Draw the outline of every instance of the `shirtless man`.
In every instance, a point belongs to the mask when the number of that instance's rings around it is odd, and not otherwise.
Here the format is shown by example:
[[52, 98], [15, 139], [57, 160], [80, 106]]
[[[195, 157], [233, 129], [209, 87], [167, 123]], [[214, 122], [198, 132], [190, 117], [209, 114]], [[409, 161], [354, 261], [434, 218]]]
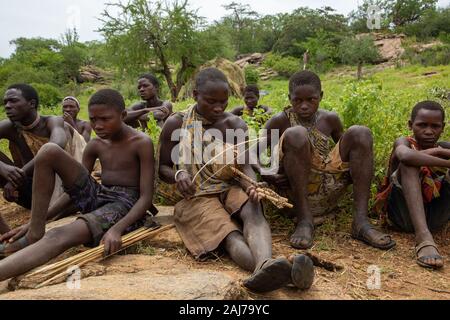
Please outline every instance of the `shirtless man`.
[[[14, 202], [27, 209], [31, 209], [33, 172], [35, 161], [34, 157], [43, 144], [50, 142], [64, 149], [68, 141], [64, 126], [64, 122], [61, 117], [47, 116], [40, 116], [38, 112], [39, 100], [38, 94], [34, 88], [25, 84], [17, 84], [9, 86], [4, 96], [4, 105], [8, 119], [0, 121], [0, 139], [6, 139], [9, 141], [12, 159], [0, 151], [0, 187], [3, 188], [3, 195], [5, 199], [10, 202]], [[8, 232], [9, 228], [0, 215], [0, 234]]]
[[[396, 244], [389, 236], [374, 229], [368, 219], [368, 205], [373, 174], [373, 164], [372, 135], [368, 128], [360, 126], [352, 126], [345, 133], [339, 115], [318, 108], [323, 96], [320, 78], [311, 71], [303, 71], [292, 75], [289, 84], [289, 98], [292, 105], [271, 118], [266, 125], [267, 133], [262, 139], [267, 138], [270, 147], [272, 130], [277, 130], [280, 137], [279, 149], [280, 169], [277, 174], [262, 174], [262, 178], [273, 185], [279, 190], [284, 190], [294, 203], [294, 214], [297, 219], [296, 229], [290, 240], [292, 247], [300, 249], [309, 249], [313, 246], [314, 219], [334, 212], [339, 199], [345, 192], [349, 183], [353, 183], [354, 209], [352, 231], [352, 236], [374, 247], [387, 250]], [[262, 173], [262, 167], [256, 164], [255, 169]]]
[[[42, 147], [35, 159], [35, 168], [33, 188], [32, 216], [27, 233], [17, 241], [2, 246], [2, 254], [7, 257], [0, 262], [0, 281], [17, 276], [45, 263], [72, 247], [80, 245], [97, 246], [102, 242], [105, 246], [104, 256], [115, 253], [122, 247], [121, 236], [144, 225], [147, 208], [152, 206], [154, 167], [153, 143], [148, 136], [133, 129], [122, 122], [126, 115], [124, 98], [115, 90], [103, 89], [94, 94], [89, 101], [89, 116], [92, 126], [98, 137], [89, 142], [83, 155], [83, 164], [78, 163], [58, 146], [53, 143], [49, 143]], [[58, 205], [76, 205], [82, 213], [77, 220], [67, 225], [52, 229], [45, 234], [45, 225], [47, 220], [52, 218], [48, 213], [50, 198], [56, 174], [62, 179], [66, 194]], [[102, 185], [98, 184], [90, 175], [96, 160], [100, 159], [102, 167]]]
[[64, 98], [62, 103], [63, 117], [64, 121], [70, 125], [75, 129], [82, 135], [87, 143], [91, 139], [91, 135], [92, 129], [89, 122], [78, 119], [78, 115], [80, 111], [80, 103], [75, 97], [69, 96]]
[[141, 126], [144, 130], [147, 129], [148, 114], [152, 113], [159, 126], [162, 127], [167, 118], [172, 114], [173, 105], [168, 101], [163, 101], [158, 98], [159, 85], [159, 81], [153, 74], [144, 74], [139, 77], [138, 84], [138, 90], [141, 97], [144, 101], [136, 104], [129, 108], [125, 122], [135, 128]]

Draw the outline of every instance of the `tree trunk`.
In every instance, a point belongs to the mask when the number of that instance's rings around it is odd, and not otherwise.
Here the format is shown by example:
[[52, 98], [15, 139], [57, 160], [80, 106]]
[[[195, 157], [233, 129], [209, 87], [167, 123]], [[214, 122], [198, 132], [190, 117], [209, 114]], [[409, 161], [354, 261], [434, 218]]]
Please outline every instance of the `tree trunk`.
[[172, 79], [172, 75], [167, 61], [163, 51], [161, 47], [160, 47], [158, 43], [154, 42], [153, 44], [156, 54], [160, 61], [162, 66], [162, 72], [165, 78], [171, 93], [171, 101], [174, 102], [176, 101], [178, 94], [177, 86], [175, 84]]
[[188, 70], [190, 67], [194, 68], [196, 67], [189, 62], [189, 58], [185, 56], [182, 56], [181, 61], [181, 65], [180, 69], [177, 74], [176, 84], [177, 96], [178, 99], [178, 95], [182, 88], [186, 82], [186, 74]]
[[358, 63], [357, 75], [357, 79], [360, 80], [361, 80], [362, 76], [362, 67], [363, 67], [361, 62]]

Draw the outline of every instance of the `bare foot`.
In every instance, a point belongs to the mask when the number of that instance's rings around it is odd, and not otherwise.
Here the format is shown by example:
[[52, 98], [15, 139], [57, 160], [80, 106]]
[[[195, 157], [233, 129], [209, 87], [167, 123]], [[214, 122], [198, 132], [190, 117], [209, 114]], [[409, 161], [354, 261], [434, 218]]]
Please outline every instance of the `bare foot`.
[[305, 220], [298, 222], [298, 223], [294, 232], [290, 239], [290, 242], [291, 246], [297, 249], [308, 249], [312, 247], [313, 243], [313, 239], [314, 227], [312, 222], [306, 221]]

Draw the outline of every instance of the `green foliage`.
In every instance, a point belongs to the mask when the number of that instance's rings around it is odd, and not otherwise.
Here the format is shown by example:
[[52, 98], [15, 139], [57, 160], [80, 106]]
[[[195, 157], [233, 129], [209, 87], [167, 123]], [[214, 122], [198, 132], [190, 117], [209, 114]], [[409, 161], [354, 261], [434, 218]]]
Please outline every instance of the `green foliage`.
[[41, 106], [44, 107], [55, 108], [59, 107], [59, 106], [61, 102], [64, 97], [59, 89], [49, 84], [35, 83], [31, 83], [31, 84], [37, 91], [39, 95], [40, 103]]
[[260, 76], [259, 75], [258, 69], [254, 66], [250, 65], [248, 66], [246, 66], [244, 70], [245, 74], [246, 83], [249, 84], [258, 84]]
[[393, 26], [396, 32], [401, 32], [404, 27], [415, 24], [425, 15], [432, 11], [436, 11], [436, 6], [437, 0], [364, 0], [362, 4], [355, 10], [349, 14], [349, 18], [352, 31], [358, 33], [371, 31], [367, 28], [368, 10], [369, 6], [377, 6], [380, 10], [379, 14], [381, 19], [381, 29], [384, 31], [389, 31]]
[[304, 48], [301, 46], [293, 46], [292, 43], [302, 43], [309, 40], [307, 38], [315, 38], [318, 32], [336, 34], [346, 34], [348, 30], [347, 24], [347, 20], [343, 15], [335, 13], [335, 10], [329, 7], [325, 7], [321, 9], [311, 9], [304, 7], [297, 9], [291, 14], [285, 17], [281, 33], [273, 49], [276, 52], [300, 58], [304, 52]]
[[419, 52], [414, 48], [407, 48], [405, 51], [404, 58], [408, 60], [412, 64], [420, 64], [424, 66], [446, 65], [450, 64], [450, 44], [446, 44], [442, 45], [439, 45], [426, 49], [423, 51]]
[[276, 71], [282, 76], [289, 77], [300, 70], [300, 60], [296, 58], [288, 56], [284, 57], [278, 54], [271, 53], [266, 56], [266, 58], [263, 63], [264, 66], [271, 68]]
[[149, 120], [147, 124], [147, 128], [145, 132], [147, 133], [147, 134], [151, 139], [154, 145], [155, 151], [155, 152], [158, 150], [156, 150], [159, 139], [160, 134], [162, 129], [158, 126], [157, 122], [152, 113], [150, 113], [149, 116]]
[[428, 10], [422, 14], [416, 22], [412, 24], [409, 24], [398, 30], [404, 33], [409, 36], [415, 36], [420, 39], [428, 39], [434, 37], [440, 37], [441, 41], [449, 43], [450, 25], [450, 7], [446, 8], [440, 8], [436, 10]]
[[353, 65], [376, 62], [379, 58], [379, 53], [377, 49], [374, 44], [372, 37], [368, 36], [364, 36], [359, 38], [345, 38], [341, 43], [339, 50], [340, 55], [343, 62], [347, 64]]
[[[149, 61], [154, 61], [153, 69], [163, 75], [169, 87], [173, 102], [177, 97], [179, 92], [194, 69], [208, 58], [224, 52], [218, 42], [223, 38], [207, 33], [202, 33], [200, 30], [204, 23], [204, 19], [197, 15], [196, 11], [190, 9], [187, 1], [164, 2], [159, 0], [152, 2], [145, 0], [132, 0], [125, 4], [121, 2], [108, 5], [103, 14], [103, 25], [100, 30], [107, 41], [114, 63], [118, 67], [122, 74], [148, 69]], [[174, 77], [172, 68], [173, 64], [177, 65], [176, 76]], [[118, 11], [117, 15], [111, 13], [110, 8], [114, 8]], [[212, 42], [204, 37], [212, 35]]]
[[257, 134], [260, 130], [264, 128], [265, 123], [269, 120], [271, 116], [264, 112], [263, 108], [253, 109], [253, 113], [251, 116], [249, 113], [245, 112], [243, 113], [242, 118], [247, 124], [249, 128], [250, 130], [250, 128], [254, 130]]
[[333, 32], [326, 32], [321, 30], [313, 37], [309, 37], [306, 41], [298, 43], [294, 43], [300, 50], [304, 52], [308, 51], [308, 55], [309, 59], [307, 69], [320, 73], [324, 73], [332, 69], [336, 64], [340, 62], [340, 58], [338, 50], [340, 42], [342, 41], [342, 35]]

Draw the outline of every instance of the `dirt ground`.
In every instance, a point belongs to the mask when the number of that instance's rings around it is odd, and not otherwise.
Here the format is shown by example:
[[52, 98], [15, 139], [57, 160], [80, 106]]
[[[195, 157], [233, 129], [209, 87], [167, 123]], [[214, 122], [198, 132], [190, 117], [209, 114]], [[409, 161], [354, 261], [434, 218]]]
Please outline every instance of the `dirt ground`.
[[[327, 222], [316, 229], [315, 246], [307, 252], [317, 258], [322, 266], [316, 267], [316, 277], [312, 288], [304, 292], [289, 287], [264, 295], [249, 294], [249, 299], [377, 299], [384, 300], [407, 299], [450, 299], [450, 262], [448, 258], [450, 251], [450, 232], [449, 227], [435, 235], [435, 239], [445, 260], [446, 265], [442, 270], [436, 271], [425, 269], [417, 265], [414, 258], [414, 239], [412, 235], [389, 231], [397, 243], [396, 247], [388, 251], [377, 250], [351, 238], [350, 233], [351, 218], [341, 213], [338, 218]], [[195, 262], [184, 248], [175, 230], [172, 232], [139, 245], [128, 253], [143, 255], [160, 256], [166, 258], [175, 258], [182, 263], [199, 270], [207, 270], [226, 273], [239, 281], [249, 275], [240, 269], [225, 255], [203, 262]], [[289, 220], [275, 216], [269, 216], [268, 219], [272, 227], [274, 256], [288, 255], [301, 252], [290, 247], [288, 234], [293, 230], [293, 224]], [[0, 198], [0, 212], [12, 227], [17, 226], [29, 220], [29, 212], [14, 205], [7, 204]], [[374, 268], [380, 271], [380, 286], [368, 290], [368, 284], [376, 284], [375, 278], [371, 272]], [[71, 255], [83, 249], [79, 248], [65, 254], [65, 256]], [[0, 298], [8, 291], [4, 288], [0, 292]], [[120, 272], [122, 266], [118, 266], [116, 273]], [[109, 267], [114, 269], [110, 260]], [[167, 206], [166, 211], [172, 210]]]

